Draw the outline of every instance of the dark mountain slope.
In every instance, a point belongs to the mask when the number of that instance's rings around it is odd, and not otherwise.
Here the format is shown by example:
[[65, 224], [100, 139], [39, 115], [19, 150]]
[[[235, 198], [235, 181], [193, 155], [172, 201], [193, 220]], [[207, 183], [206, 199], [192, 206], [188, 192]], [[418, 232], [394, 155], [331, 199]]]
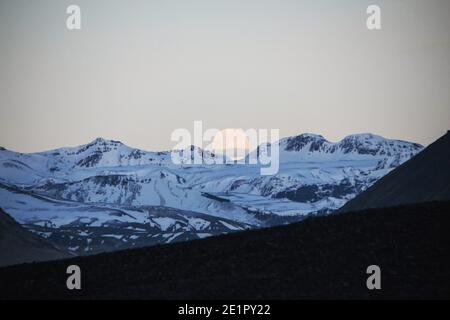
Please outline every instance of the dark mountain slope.
[[71, 256], [59, 250], [43, 239], [35, 235], [22, 227], [0, 208], [0, 266], [10, 265], [28, 262], [61, 259], [69, 257]]
[[379, 208], [405, 204], [417, 203], [429, 201], [433, 201], [450, 200], [450, 131], [414, 157], [397, 168], [379, 180], [367, 190], [350, 201], [339, 210], [340, 212], [361, 210], [368, 208]]
[[[347, 213], [325, 217], [313, 218], [292, 225], [237, 233], [200, 240], [64, 260], [4, 268], [0, 269], [0, 299], [17, 298], [141, 298], [164, 299], [264, 298], [281, 299], [310, 298], [448, 298], [450, 294], [450, 269], [447, 264], [450, 250], [450, 202], [442, 202]], [[72, 264], [80, 265], [82, 272], [82, 291], [70, 291], [66, 289], [66, 267]], [[380, 265], [382, 276], [380, 291], [369, 291], [366, 286], [366, 268], [373, 264]]]

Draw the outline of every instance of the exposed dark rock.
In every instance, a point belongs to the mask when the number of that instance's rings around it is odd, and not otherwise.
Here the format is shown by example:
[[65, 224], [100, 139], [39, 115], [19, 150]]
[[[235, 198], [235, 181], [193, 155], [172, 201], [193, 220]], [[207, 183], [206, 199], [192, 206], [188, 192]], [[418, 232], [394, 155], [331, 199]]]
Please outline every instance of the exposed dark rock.
[[327, 142], [323, 137], [318, 135], [303, 134], [295, 137], [288, 138], [287, 141], [285, 150], [288, 151], [298, 151], [302, 150], [302, 149], [311, 142], [310, 151], [318, 151], [322, 145], [326, 142]]

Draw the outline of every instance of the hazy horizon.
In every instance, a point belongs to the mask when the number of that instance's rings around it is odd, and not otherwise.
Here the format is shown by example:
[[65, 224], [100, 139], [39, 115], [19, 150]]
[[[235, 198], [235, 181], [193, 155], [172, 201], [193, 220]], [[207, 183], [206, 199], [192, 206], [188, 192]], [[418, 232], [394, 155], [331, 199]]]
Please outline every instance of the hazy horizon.
[[[205, 128], [280, 129], [280, 138], [305, 133], [319, 134], [335, 143], [349, 134], [372, 133], [387, 138], [416, 142], [426, 146], [450, 130], [450, 21], [450, 0], [371, 1], [362, 0], [330, 1], [265, 0], [191, 1], [174, 0], [90, 1], [45, 0], [32, 2], [24, 0], [0, 0], [0, 146], [19, 152], [36, 152], [85, 144], [99, 137], [120, 141], [129, 146], [150, 151], [170, 150], [176, 144], [170, 140], [172, 131], [178, 128], [193, 129], [194, 120], [202, 120]], [[382, 31], [369, 31], [366, 27], [366, 8], [372, 4], [380, 5], [382, 12]], [[72, 4], [80, 5], [82, 14], [82, 31], [66, 30], [66, 8]]]

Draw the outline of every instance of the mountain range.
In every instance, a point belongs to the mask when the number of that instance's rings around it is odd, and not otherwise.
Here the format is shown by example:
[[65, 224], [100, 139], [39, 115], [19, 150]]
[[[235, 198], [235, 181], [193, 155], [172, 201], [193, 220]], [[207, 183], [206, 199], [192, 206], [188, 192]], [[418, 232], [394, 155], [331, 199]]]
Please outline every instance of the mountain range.
[[[447, 299], [450, 292], [450, 274], [448, 265], [450, 214], [450, 190], [449, 167], [450, 133], [433, 144], [377, 181], [339, 210], [328, 216], [310, 217], [299, 222], [286, 225], [218, 236], [206, 239], [108, 253], [65, 260], [0, 268], [0, 282], [3, 286], [0, 292], [0, 299], [55, 299], [176, 299], [300, 299], [305, 298], [350, 299]], [[66, 269], [68, 264], [77, 264], [83, 271], [83, 289], [76, 292], [65, 289]], [[380, 266], [382, 290], [367, 290], [367, 266]], [[358, 208], [378, 206], [372, 210]]]
[[[260, 176], [260, 165], [236, 164], [212, 165], [172, 164], [170, 152], [150, 152], [128, 147], [120, 142], [99, 138], [83, 146], [26, 154], [0, 148], [0, 206], [23, 226], [53, 244], [74, 254], [91, 254], [100, 252], [201, 238], [248, 229], [266, 227], [298, 221], [313, 215], [325, 215], [336, 210], [391, 171], [420, 152], [424, 147], [415, 143], [388, 139], [372, 134], [351, 135], [338, 142], [330, 142], [320, 135], [303, 134], [278, 141], [280, 149], [280, 170], [274, 176]], [[204, 158], [218, 156], [193, 146], [183, 152], [197, 152]]]

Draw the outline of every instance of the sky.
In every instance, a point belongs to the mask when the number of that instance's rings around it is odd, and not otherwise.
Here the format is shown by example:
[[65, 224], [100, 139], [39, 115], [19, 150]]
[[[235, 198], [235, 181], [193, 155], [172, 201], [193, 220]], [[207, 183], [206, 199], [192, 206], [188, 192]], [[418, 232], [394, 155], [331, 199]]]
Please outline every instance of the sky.
[[[170, 134], [177, 128], [193, 129], [194, 120], [202, 120], [204, 128], [280, 129], [280, 136], [291, 136], [306, 132], [320, 134], [331, 141], [337, 141], [350, 134], [369, 132], [392, 138], [429, 144], [450, 129], [450, 1], [424, 0], [310, 0], [95, 0], [0, 0], [0, 146], [25, 153], [84, 144], [98, 137], [122, 141], [128, 145], [147, 150], [169, 150], [176, 144]], [[366, 26], [366, 8], [372, 4], [380, 5], [382, 30], [369, 31]], [[71, 3], [81, 7], [81, 30], [70, 31], [66, 27], [66, 9]]]

